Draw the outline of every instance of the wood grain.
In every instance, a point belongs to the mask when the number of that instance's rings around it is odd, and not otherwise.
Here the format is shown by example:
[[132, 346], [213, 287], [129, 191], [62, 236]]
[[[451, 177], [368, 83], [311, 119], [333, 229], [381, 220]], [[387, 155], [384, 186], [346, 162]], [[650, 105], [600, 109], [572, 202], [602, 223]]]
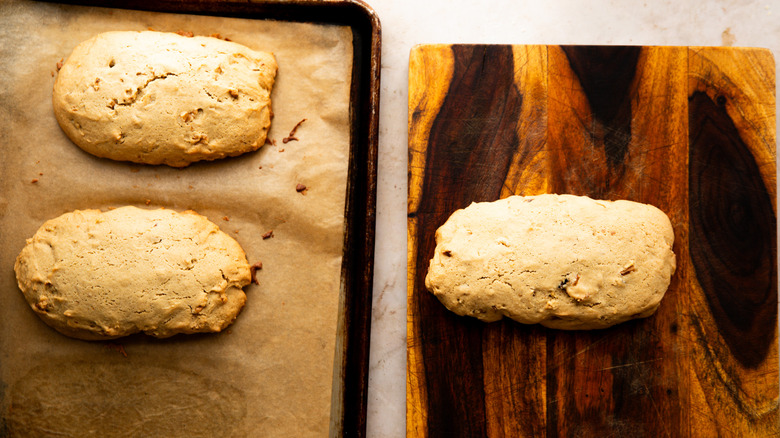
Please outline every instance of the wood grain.
[[[536, 420], [546, 416], [545, 389], [538, 384], [544, 381], [546, 346], [544, 331], [538, 328], [504, 322], [485, 326], [482, 338], [482, 361], [485, 392], [486, 436], [539, 436], [544, 433], [543, 425]], [[546, 71], [547, 66], [546, 51], [543, 46], [516, 46], [511, 49], [515, 84], [525, 84], [524, 88], [517, 87], [523, 97], [515, 125], [519, 144], [513, 153], [508, 170], [503, 179], [502, 196], [519, 192], [525, 194], [543, 193], [547, 187], [546, 152], [543, 133], [546, 129]], [[515, 361], [504, 361], [506, 354], [515, 357]]]
[[733, 51], [716, 48], [690, 48], [689, 53], [689, 173], [688, 177], [689, 249], [690, 263], [685, 266], [696, 280], [688, 283], [689, 331], [693, 336], [690, 346], [692, 378], [704, 383], [691, 399], [692, 410], [709, 413], [713, 428], [733, 436], [776, 436], [778, 432], [777, 398], [778, 394], [776, 214], [775, 124], [774, 75], [773, 61], [768, 51], [751, 49]]
[[[434, 118], [446, 95], [447, 87], [426, 87], [413, 86], [410, 75], [409, 100], [410, 104], [409, 119], [409, 182], [421, 188], [424, 174], [428, 137]], [[419, 436], [425, 436], [426, 428], [416, 426], [427, 424], [427, 411], [416, 407], [428, 405], [425, 378], [424, 363], [419, 353], [420, 349], [411, 344], [408, 350], [407, 383], [407, 422], [409, 428], [414, 428], [414, 433]], [[417, 72], [415, 80], [425, 83], [450, 82], [453, 72], [453, 59], [449, 46], [422, 46], [412, 51], [410, 57], [410, 68]], [[407, 280], [409, 289], [416, 287], [417, 221], [416, 211], [421, 201], [421, 196], [412, 196], [411, 191], [408, 200], [408, 251]], [[415, 330], [416, 321], [414, 308], [410, 305], [407, 312], [407, 329], [410, 334]]]
[[[450, 49], [454, 60], [449, 89], [436, 116], [432, 121], [424, 167], [418, 208], [409, 214], [417, 220], [415, 241], [418, 255], [413, 265], [414, 273], [427, 271], [427, 257], [421, 254], [430, 254], [435, 244], [433, 238], [436, 223], [440, 223], [455, 210], [464, 207], [473, 201], [494, 199], [498, 197], [513, 154], [520, 142], [515, 129], [523, 97], [513, 85], [514, 69], [511, 46], [458, 46]], [[437, 371], [442, 357], [459, 357], [458, 373], [437, 374], [438, 378], [426, 380], [426, 397], [429, 404], [443, 408], [427, 411], [427, 423], [437, 423], [442, 433], [460, 433], [470, 436], [485, 435], [485, 403], [479, 402], [485, 398], [484, 383], [470, 376], [483, 376], [482, 356], [471, 352], [481, 350], [483, 326], [470, 321], [472, 330], [460, 330], [461, 322], [447, 314], [431, 295], [418, 294], [409, 306], [422, 315], [437, 315], [441, 320], [441, 324], [417, 324], [412, 327], [426, 347], [419, 350], [419, 363], [426, 378]], [[456, 423], [449, 418], [452, 411], [470, 411], [471, 415]], [[414, 288], [422, 288], [422, 276], [416, 275]], [[468, 94], [457, 90], [472, 90]], [[461, 184], [446, 184], [458, 180]]]
[[[410, 57], [409, 208], [407, 435], [416, 436], [778, 436], [778, 394], [774, 60], [762, 50], [667, 47], [482, 46], [416, 46]], [[505, 321], [489, 324], [451, 314], [423, 287], [435, 231], [453, 211], [475, 201], [493, 200], [515, 194], [547, 193], [574, 193], [604, 199], [627, 199], [656, 205], [669, 215], [675, 229], [678, 269], [658, 312], [650, 318], [594, 332], [557, 331]]]
[[[549, 49], [550, 69], [548, 120], [549, 146], [560, 152], [554, 155], [554, 192], [586, 195], [601, 199], [626, 199], [655, 205], [667, 213], [675, 225], [681, 223], [684, 211], [674, 201], [683, 199], [684, 187], [672, 184], [667, 175], [685, 175], [686, 142], [686, 49], [623, 47], [562, 47]], [[681, 425], [679, 394], [684, 393], [675, 363], [680, 350], [678, 334], [669, 329], [677, 320], [678, 295], [670, 291], [656, 316], [648, 320], [620, 325], [609, 330], [589, 333], [548, 331], [548, 355], [562, 359], [548, 379], [548, 392], [557, 399], [548, 421], [547, 430], [565, 436], [581, 433], [589, 435], [606, 430], [637, 436], [667, 436]], [[676, 225], [677, 246], [681, 243], [679, 226]], [[572, 393], [572, 388], [580, 388], [581, 392]]]

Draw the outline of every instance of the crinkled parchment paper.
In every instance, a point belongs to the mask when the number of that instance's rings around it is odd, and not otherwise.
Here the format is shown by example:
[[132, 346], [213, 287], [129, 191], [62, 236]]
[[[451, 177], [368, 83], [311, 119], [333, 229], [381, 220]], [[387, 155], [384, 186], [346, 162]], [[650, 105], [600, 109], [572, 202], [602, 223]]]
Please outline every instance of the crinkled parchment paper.
[[[14, 1], [0, 2], [0, 295], [0, 394], [2, 398], [2, 431], [12, 436], [328, 436], [335, 431], [332, 419], [338, 418], [334, 372], [340, 311], [340, 284], [349, 139], [349, 93], [352, 57], [352, 33], [348, 27], [271, 21], [126, 11]], [[248, 304], [228, 331], [211, 335], [179, 335], [163, 341], [137, 335], [112, 342], [83, 342], [65, 337], [49, 328], [29, 309], [15, 283], [12, 263], [24, 244], [45, 220], [75, 209], [116, 207], [129, 204], [147, 208], [192, 209], [210, 218], [244, 247], [250, 263], [263, 262], [257, 277], [260, 284], [247, 287]], [[68, 56], [75, 45], [97, 33], [110, 30], [190, 31], [201, 36], [217, 33], [255, 49], [274, 52], [280, 67], [272, 97], [274, 116], [269, 137], [277, 142], [241, 157], [192, 165], [183, 169], [118, 162], [92, 157], [71, 143], [56, 124], [50, 99], [57, 61]], [[280, 141], [305, 117], [297, 133], [298, 141]], [[305, 193], [295, 191], [298, 184], [306, 185]], [[261, 236], [273, 229], [273, 238]]]

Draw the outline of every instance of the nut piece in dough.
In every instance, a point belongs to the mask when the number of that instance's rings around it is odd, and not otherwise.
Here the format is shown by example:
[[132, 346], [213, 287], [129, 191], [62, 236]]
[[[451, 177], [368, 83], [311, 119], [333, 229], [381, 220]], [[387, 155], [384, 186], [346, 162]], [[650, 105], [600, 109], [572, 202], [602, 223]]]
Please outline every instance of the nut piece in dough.
[[601, 329], [632, 319], [650, 316], [657, 308], [669, 285], [677, 263], [672, 249], [674, 237], [672, 226], [667, 216], [654, 206], [628, 201], [605, 201], [570, 195], [514, 196], [494, 202], [475, 203], [454, 213], [436, 232], [436, 247], [425, 282], [427, 288], [450, 310], [459, 315], [472, 316], [488, 322], [498, 320], [505, 316], [525, 324], [539, 324], [556, 329]]
[[252, 50], [239, 44], [210, 37], [186, 37], [172, 33], [145, 31], [141, 32], [121, 31], [100, 34], [78, 45], [59, 71], [54, 87], [53, 104], [56, 119], [69, 138], [82, 149], [94, 155], [115, 160], [183, 167], [193, 162], [235, 156], [258, 149], [264, 144], [271, 120], [270, 94], [278, 67], [273, 55]]
[[159, 338], [165, 338], [180, 333], [219, 332], [233, 322], [247, 299], [242, 288], [250, 283], [250, 269], [244, 252], [240, 245], [206, 218], [191, 211], [179, 212], [165, 209], [149, 210], [128, 206], [105, 212], [94, 210], [76, 210], [45, 222], [20, 252], [14, 267], [18, 284], [31, 308], [44, 322], [65, 335], [86, 340], [112, 339], [140, 332]]

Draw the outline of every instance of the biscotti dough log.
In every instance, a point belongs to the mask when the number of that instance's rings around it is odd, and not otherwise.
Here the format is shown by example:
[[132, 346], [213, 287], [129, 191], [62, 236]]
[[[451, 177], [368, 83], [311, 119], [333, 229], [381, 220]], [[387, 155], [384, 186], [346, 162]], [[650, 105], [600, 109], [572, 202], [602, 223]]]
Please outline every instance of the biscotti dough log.
[[86, 210], [70, 212], [44, 223], [19, 254], [14, 267], [18, 284], [31, 308], [49, 325], [65, 335], [86, 340], [110, 339], [141, 332], [160, 338], [168, 337], [178, 333], [219, 332], [233, 322], [246, 300], [242, 287], [250, 283], [250, 268], [244, 252], [237, 242], [204, 217], [190, 211], [181, 213], [168, 209], [146, 210], [128, 206], [109, 211]]
[[199, 160], [212, 160], [256, 150], [264, 144], [271, 119], [270, 94], [278, 67], [272, 54], [252, 50], [239, 44], [210, 37], [186, 37], [171, 33], [147, 31], [139, 32], [122, 31], [102, 33], [78, 45], [61, 68], [54, 85], [53, 100], [54, 112], [59, 125], [74, 143], [89, 153], [110, 159], [182, 167]]
[[656, 207], [629, 201], [604, 201], [569, 195], [514, 196], [494, 202], [476, 203], [455, 212], [436, 232], [436, 246], [425, 284], [447, 308], [459, 315], [469, 315], [488, 322], [498, 320], [505, 316], [526, 324], [538, 323], [556, 329], [592, 329], [605, 328], [630, 319], [650, 316], [657, 308], [669, 285], [676, 263], [672, 248], [674, 236], [669, 218]]

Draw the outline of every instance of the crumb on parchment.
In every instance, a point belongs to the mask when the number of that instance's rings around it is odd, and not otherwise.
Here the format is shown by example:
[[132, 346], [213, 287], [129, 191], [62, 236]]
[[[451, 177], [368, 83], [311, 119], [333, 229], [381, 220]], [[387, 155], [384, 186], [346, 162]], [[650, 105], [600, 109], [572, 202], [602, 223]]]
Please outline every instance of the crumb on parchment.
[[262, 269], [262, 262], [259, 261], [250, 266], [251, 283], [258, 284], [260, 284], [259, 283], [256, 277], [256, 272], [257, 270]]
[[281, 141], [285, 144], [289, 142], [294, 140], [297, 141], [299, 140], [295, 135], [298, 129], [307, 119], [304, 118], [293, 127], [288, 136]]
[[127, 359], [128, 356], [123, 345], [122, 344], [114, 343], [106, 343], [104, 348], [118, 352]]

